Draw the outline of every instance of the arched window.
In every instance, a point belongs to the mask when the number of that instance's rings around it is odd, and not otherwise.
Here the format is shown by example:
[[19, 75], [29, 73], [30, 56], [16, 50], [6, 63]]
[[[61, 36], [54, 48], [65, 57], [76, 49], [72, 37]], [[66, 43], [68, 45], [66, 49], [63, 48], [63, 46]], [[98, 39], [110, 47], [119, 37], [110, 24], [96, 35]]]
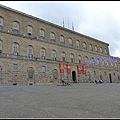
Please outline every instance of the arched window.
[[51, 37], [51, 41], [54, 42], [55, 42], [55, 35], [52, 31], [51, 33], [50, 36]]
[[90, 51], [93, 51], [92, 45], [90, 43], [89, 47]]
[[31, 58], [33, 57], [33, 48], [30, 44], [28, 47], [28, 57]]
[[99, 53], [98, 52], [98, 49], [96, 45], [95, 46], [95, 52]]
[[16, 20], [14, 23], [13, 21], [13, 31], [14, 33], [18, 33], [19, 31], [19, 24]]
[[41, 50], [41, 57], [43, 61], [45, 58], [45, 49], [43, 47]]
[[52, 60], [55, 61], [56, 61], [56, 51], [54, 50], [52, 50]]
[[71, 53], [70, 55], [71, 63], [75, 62], [74, 61], [74, 55]]
[[96, 71], [94, 71], [94, 75], [96, 75]]
[[2, 41], [0, 39], [0, 53], [2, 53]]
[[91, 75], [89, 71], [88, 72], [88, 81], [92, 80], [91, 79]]
[[32, 26], [30, 25], [28, 25], [27, 29], [28, 27], [28, 35], [32, 35]]
[[62, 34], [60, 37], [60, 44], [64, 44], [66, 42], [64, 40], [64, 36]]
[[79, 48], [79, 40], [77, 40], [76, 43], [76, 48]]
[[107, 60], [107, 66], [109, 66], [109, 62]]
[[103, 51], [101, 46], [100, 49], [100, 53], [103, 54]]
[[105, 52], [104, 50], [105, 54], [107, 54], [107, 51], [105, 47]]
[[44, 40], [44, 30], [42, 28], [40, 31], [40, 40]]
[[114, 62], [114, 66], [117, 67], [117, 64], [115, 63]]
[[103, 67], [105, 64], [103, 60], [102, 63]]
[[69, 46], [73, 46], [73, 43], [71, 38], [68, 39], [69, 45]]
[[13, 54], [14, 56], [18, 56], [19, 50], [19, 44], [15, 42], [13, 44]]
[[81, 56], [79, 54], [78, 59], [78, 63], [82, 64], [81, 63]]
[[0, 30], [2, 30], [3, 26], [3, 19], [0, 15]]
[[66, 58], [65, 52], [62, 52], [62, 61], [65, 62]]
[[86, 50], [87, 50], [87, 47], [85, 42], [83, 42], [83, 49]]
[[111, 65], [113, 68], [113, 63], [111, 61]]
[[92, 61], [92, 65], [94, 65], [94, 58], [92, 56], [93, 63]]
[[88, 62], [88, 58], [89, 57], [85, 56], [85, 64], [89, 63]]

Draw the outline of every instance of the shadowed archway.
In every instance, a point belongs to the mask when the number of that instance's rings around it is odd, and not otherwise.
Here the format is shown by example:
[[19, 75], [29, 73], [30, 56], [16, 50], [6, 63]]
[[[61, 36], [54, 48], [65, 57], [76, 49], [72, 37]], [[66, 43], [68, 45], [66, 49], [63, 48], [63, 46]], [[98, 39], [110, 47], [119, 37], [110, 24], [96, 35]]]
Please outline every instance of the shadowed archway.
[[76, 72], [74, 71], [72, 71], [72, 78], [73, 82], [77, 83], [75, 82], [77, 82], [76, 77]]

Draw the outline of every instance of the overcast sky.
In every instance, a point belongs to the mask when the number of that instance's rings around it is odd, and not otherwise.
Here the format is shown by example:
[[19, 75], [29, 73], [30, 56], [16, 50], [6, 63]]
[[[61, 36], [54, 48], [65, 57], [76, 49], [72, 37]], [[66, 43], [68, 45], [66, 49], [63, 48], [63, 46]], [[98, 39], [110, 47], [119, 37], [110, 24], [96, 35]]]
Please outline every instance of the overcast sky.
[[64, 27], [72, 30], [72, 22], [74, 27], [74, 31], [75, 31], [80, 33], [91, 37], [107, 43], [109, 44], [109, 47], [110, 55], [116, 57], [120, 57], [120, 1], [74, 1], [70, 2], [72, 1], [0, 1], [0, 4], [4, 5], [8, 7], [12, 8], [25, 13], [39, 18], [44, 20], [55, 24], [61, 26], [63, 26], [63, 18], [64, 20]]

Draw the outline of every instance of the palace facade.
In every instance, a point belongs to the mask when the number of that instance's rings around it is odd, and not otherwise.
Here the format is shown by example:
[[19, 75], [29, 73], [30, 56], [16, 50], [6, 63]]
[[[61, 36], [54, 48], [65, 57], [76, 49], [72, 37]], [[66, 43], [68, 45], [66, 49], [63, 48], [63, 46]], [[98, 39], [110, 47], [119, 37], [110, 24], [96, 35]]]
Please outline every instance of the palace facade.
[[2, 5], [0, 5], [0, 85], [6, 84], [4, 85], [11, 84], [31, 84], [50, 83], [54, 84], [59, 82], [63, 80], [67, 82], [84, 82], [89, 83], [94, 82], [97, 78], [98, 80], [102, 79], [106, 82], [120, 82], [120, 58], [111, 56], [109, 52], [109, 44], [88, 36], [79, 33], [74, 31], [57, 25], [27, 14], [21, 12]]

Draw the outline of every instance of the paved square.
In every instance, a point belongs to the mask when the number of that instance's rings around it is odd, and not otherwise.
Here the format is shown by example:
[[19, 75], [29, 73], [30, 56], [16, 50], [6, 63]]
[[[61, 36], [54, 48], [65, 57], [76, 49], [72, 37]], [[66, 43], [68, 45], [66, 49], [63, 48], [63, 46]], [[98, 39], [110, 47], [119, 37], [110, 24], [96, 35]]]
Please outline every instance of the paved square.
[[4, 86], [0, 86], [0, 118], [120, 118], [120, 83], [106, 83], [102, 84], [88, 83], [76, 83], [69, 86], [45, 85], [18, 85]]

